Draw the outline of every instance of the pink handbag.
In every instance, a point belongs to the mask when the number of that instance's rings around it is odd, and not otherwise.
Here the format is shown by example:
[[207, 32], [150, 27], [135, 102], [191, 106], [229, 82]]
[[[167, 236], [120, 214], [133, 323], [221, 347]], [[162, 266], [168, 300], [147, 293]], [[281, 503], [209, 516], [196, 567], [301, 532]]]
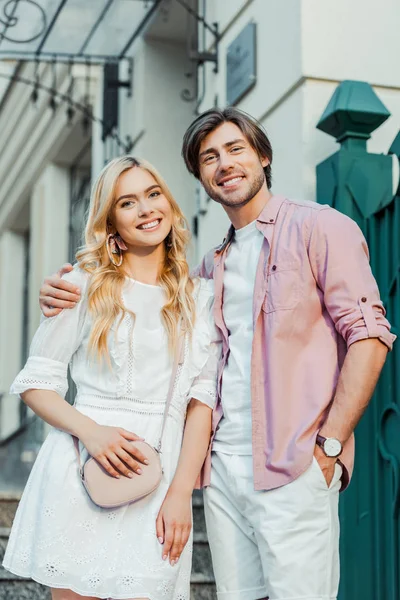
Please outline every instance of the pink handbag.
[[172, 399], [178, 366], [183, 363], [183, 351], [184, 347], [183, 336], [180, 334], [175, 354], [169, 387], [158, 444], [154, 447], [144, 441], [129, 442], [135, 447], [139, 449], [149, 461], [149, 465], [141, 465], [142, 475], [134, 473], [132, 478], [122, 476], [118, 479], [112, 476], [91, 456], [82, 467], [79, 446], [79, 440], [73, 436], [74, 443], [82, 482], [91, 500], [101, 508], [114, 508], [135, 502], [150, 494], [157, 489], [161, 481], [163, 472], [160, 459], [162, 440], [169, 408]]

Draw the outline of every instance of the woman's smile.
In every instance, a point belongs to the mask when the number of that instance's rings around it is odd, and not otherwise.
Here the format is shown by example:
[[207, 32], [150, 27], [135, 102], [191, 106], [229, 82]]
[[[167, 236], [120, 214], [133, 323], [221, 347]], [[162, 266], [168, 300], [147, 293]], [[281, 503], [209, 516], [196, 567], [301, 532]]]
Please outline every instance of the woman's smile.
[[148, 221], [137, 226], [137, 230], [138, 229], [146, 231], [153, 231], [157, 229], [160, 225], [162, 220], [161, 218], [156, 218], [158, 219], [153, 219], [152, 221]]

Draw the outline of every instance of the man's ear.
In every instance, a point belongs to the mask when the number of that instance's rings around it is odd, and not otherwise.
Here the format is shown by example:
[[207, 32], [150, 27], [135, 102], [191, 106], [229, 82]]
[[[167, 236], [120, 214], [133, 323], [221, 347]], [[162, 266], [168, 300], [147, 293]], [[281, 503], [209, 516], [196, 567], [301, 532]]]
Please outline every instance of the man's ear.
[[263, 168], [264, 168], [270, 164], [270, 160], [266, 157], [261, 157], [261, 163]]

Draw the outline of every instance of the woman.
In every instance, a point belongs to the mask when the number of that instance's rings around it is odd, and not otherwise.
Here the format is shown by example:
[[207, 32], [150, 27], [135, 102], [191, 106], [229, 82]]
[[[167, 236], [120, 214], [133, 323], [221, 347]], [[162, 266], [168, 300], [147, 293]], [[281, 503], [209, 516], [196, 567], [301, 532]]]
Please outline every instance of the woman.
[[[42, 322], [33, 340], [27, 364], [14, 381], [11, 392], [18, 393], [33, 411], [53, 427], [36, 460], [16, 515], [4, 561], [5, 568], [17, 574], [35, 579], [51, 588], [53, 600], [72, 600], [80, 598], [131, 598], [151, 600], [189, 600], [192, 543], [191, 532], [191, 495], [209, 444], [212, 408], [214, 404], [219, 346], [211, 316], [212, 290], [204, 280], [191, 281], [185, 255], [188, 234], [183, 215], [160, 176], [151, 165], [128, 156], [114, 160], [103, 169], [93, 189], [86, 230], [86, 245], [77, 255], [77, 266], [65, 277], [82, 289], [82, 298], [76, 306]], [[142, 438], [154, 445], [159, 434], [179, 331], [184, 331], [184, 357], [176, 377], [174, 391], [163, 438], [161, 459], [164, 473], [159, 489], [140, 501], [115, 509], [102, 509], [91, 501], [80, 480], [72, 435], [80, 439], [85, 457], [91, 455], [115, 478], [142, 474], [144, 458], [131, 442]], [[65, 402], [68, 364], [78, 390], [74, 407]]]

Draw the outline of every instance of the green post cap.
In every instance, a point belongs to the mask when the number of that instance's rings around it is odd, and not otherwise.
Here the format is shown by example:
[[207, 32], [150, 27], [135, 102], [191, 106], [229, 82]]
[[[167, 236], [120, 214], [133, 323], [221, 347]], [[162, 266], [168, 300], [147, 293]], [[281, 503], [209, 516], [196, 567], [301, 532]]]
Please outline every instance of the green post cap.
[[400, 130], [399, 132], [395, 138], [390, 148], [388, 153], [391, 154], [396, 155], [400, 160]]
[[370, 84], [366, 82], [346, 80], [337, 87], [316, 127], [331, 136], [335, 137], [338, 142], [342, 142], [347, 138], [355, 138], [368, 139], [371, 133], [381, 125], [391, 114], [378, 97]]

